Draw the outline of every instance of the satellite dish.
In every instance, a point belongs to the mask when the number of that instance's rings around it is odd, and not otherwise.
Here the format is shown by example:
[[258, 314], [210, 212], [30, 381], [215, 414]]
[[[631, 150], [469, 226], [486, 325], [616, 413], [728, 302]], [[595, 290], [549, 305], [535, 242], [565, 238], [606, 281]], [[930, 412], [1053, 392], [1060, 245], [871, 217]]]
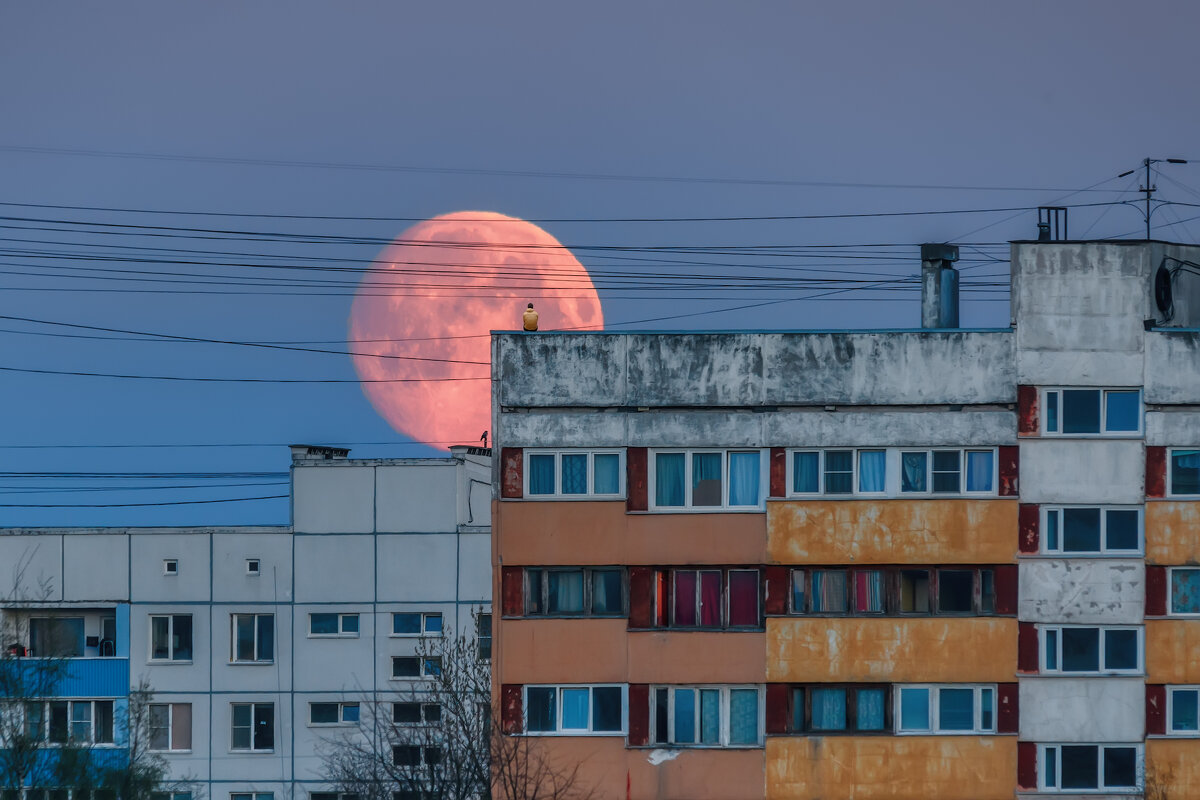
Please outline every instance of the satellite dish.
[[1166, 320], [1170, 320], [1173, 314], [1173, 298], [1171, 274], [1164, 264], [1156, 270], [1154, 281], [1154, 295], [1157, 308], [1164, 316]]

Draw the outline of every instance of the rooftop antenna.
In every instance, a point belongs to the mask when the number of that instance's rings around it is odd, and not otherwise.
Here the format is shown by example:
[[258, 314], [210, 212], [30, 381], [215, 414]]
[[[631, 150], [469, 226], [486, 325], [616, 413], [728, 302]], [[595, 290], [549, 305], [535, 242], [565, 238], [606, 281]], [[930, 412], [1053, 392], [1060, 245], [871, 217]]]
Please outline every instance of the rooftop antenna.
[[[1151, 240], [1151, 218], [1152, 210], [1151, 203], [1152, 195], [1158, 188], [1152, 184], [1151, 175], [1151, 165], [1159, 163], [1184, 164], [1188, 163], [1187, 159], [1173, 158], [1160, 159], [1146, 158], [1143, 161], [1145, 172], [1145, 185], [1140, 187], [1138, 191], [1145, 193], [1145, 210], [1144, 214], [1146, 223], [1146, 239]], [[1127, 170], [1116, 177], [1120, 178], [1131, 174], [1136, 170]]]

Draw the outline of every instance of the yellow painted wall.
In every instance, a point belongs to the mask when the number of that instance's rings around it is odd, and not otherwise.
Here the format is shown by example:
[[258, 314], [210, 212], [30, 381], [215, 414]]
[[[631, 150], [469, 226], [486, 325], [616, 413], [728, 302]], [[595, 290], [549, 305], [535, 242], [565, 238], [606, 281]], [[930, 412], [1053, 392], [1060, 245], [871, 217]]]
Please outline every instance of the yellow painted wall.
[[1170, 800], [1200, 797], [1200, 739], [1155, 738], [1147, 740], [1145, 747], [1146, 767], [1146, 800]]
[[1015, 736], [925, 736], [829, 737], [771, 737], [766, 742], [767, 796], [768, 800], [987, 800], [1012, 800], [1016, 786], [1017, 762], [1017, 741]]
[[933, 500], [791, 501], [767, 502], [768, 556], [773, 563], [800, 564], [935, 563], [1010, 563], [1015, 561], [1018, 545], [1018, 503], [1014, 500], [937, 499]]
[[1017, 620], [1009, 618], [768, 618], [766, 629], [768, 682], [887, 681], [918, 682], [933, 681], [964, 682], [1004, 682], [1014, 680], [1017, 667]]
[[1200, 619], [1146, 620], [1145, 643], [1147, 683], [1200, 683]]
[[1200, 502], [1151, 501], [1145, 504], [1145, 533], [1147, 561], [1153, 564], [1170, 565], [1200, 564]]

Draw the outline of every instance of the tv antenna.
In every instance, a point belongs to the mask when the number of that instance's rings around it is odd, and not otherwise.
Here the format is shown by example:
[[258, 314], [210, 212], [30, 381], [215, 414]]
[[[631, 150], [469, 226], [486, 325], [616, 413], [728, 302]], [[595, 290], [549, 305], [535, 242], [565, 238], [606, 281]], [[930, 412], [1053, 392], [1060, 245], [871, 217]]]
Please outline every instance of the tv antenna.
[[[1151, 216], [1152, 212], [1151, 201], [1153, 193], [1158, 189], [1152, 184], [1151, 175], [1151, 165], [1159, 163], [1184, 164], [1188, 163], [1187, 159], [1173, 158], [1160, 159], [1150, 158], [1144, 158], [1143, 163], [1145, 171], [1145, 185], [1140, 187], [1138, 191], [1145, 193], [1145, 210], [1144, 214], [1146, 223], [1146, 239], [1151, 240]], [[1121, 178], [1132, 174], [1135, 170], [1127, 170], [1116, 177]]]

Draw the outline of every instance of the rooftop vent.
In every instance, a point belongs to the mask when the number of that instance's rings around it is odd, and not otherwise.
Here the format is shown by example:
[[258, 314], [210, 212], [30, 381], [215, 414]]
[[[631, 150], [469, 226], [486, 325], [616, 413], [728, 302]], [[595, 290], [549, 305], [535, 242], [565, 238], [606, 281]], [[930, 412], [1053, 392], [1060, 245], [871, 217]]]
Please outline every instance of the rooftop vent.
[[958, 274], [952, 265], [959, 257], [958, 246], [942, 243], [921, 244], [922, 274], [922, 294], [921, 327], [927, 329], [954, 329], [959, 327], [959, 289]]
[[312, 445], [290, 445], [293, 463], [336, 460], [347, 458], [350, 450], [346, 448]]

